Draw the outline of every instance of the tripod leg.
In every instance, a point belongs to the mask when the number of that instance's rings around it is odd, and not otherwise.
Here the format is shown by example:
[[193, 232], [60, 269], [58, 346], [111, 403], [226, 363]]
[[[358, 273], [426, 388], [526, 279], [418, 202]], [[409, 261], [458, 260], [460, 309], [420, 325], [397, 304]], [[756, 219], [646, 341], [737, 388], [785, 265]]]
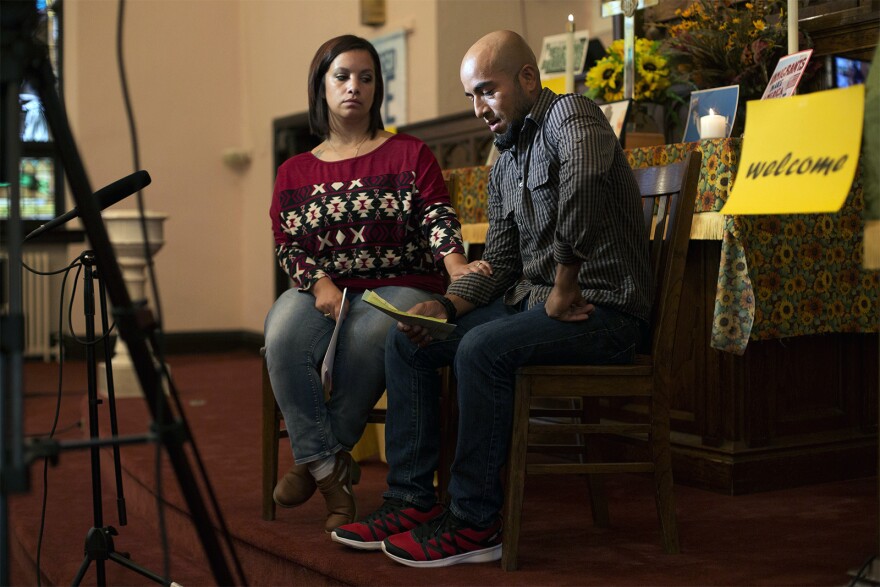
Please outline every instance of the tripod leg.
[[[100, 309], [102, 321], [105, 359], [106, 381], [111, 432], [113, 438], [118, 437], [118, 423], [117, 419], [112, 367], [111, 359], [112, 351], [109, 341], [109, 324], [105, 289], [101, 283], [99, 274], [99, 288]], [[114, 462], [118, 517], [120, 526], [125, 526], [127, 522], [127, 515], [125, 502], [124, 489], [122, 481], [120, 449], [118, 443], [112, 446]]]
[[105, 563], [113, 549], [112, 535], [116, 532], [114, 528], [91, 528], [87, 535], [85, 547], [85, 558], [72, 584], [77, 585], [81, 582], [89, 565], [93, 560], [96, 564], [96, 584], [100, 586], [106, 586]]
[[74, 586], [80, 585], [80, 584], [86, 573], [91, 562], [91, 558], [88, 556], [86, 556], [81, 565], [78, 571], [71, 584]]
[[135, 563], [128, 558], [121, 555], [115, 552], [111, 552], [109, 558], [119, 564], [155, 582], [168, 587], [175, 585], [175, 583], [164, 578], [159, 575], [140, 566]]

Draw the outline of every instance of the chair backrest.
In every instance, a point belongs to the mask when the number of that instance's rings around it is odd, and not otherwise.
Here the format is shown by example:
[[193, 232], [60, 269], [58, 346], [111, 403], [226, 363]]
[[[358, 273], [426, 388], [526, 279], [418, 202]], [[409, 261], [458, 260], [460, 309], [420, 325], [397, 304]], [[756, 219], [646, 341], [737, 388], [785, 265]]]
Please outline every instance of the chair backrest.
[[682, 162], [633, 170], [643, 199], [643, 209], [647, 236], [650, 240], [650, 251], [654, 284], [654, 293], [651, 320], [651, 349], [655, 366], [669, 367], [671, 362], [678, 311], [701, 163], [701, 153], [691, 151]]

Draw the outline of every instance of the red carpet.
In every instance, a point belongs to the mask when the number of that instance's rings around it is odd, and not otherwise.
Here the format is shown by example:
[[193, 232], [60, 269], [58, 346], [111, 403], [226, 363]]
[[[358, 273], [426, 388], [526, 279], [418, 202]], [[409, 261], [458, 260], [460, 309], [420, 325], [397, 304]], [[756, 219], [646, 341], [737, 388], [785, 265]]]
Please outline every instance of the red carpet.
[[[260, 360], [251, 353], [174, 357], [169, 361], [199, 450], [235, 542], [236, 550], [250, 585], [328, 584], [375, 585], [842, 585], [849, 582], [848, 573], [878, 549], [878, 492], [875, 478], [733, 497], [677, 485], [676, 494], [682, 553], [668, 556], [662, 550], [649, 481], [636, 475], [608, 479], [611, 528], [592, 528], [584, 480], [577, 479], [557, 488], [558, 478], [537, 477], [527, 484], [519, 571], [507, 574], [496, 564], [462, 565], [445, 569], [420, 570], [399, 566], [380, 553], [354, 552], [330, 541], [323, 531], [324, 505], [319, 495], [298, 510], [279, 510], [277, 521], [260, 520]], [[83, 561], [86, 532], [94, 525], [89, 452], [64, 451], [57, 466], [48, 470], [48, 501], [41, 559], [44, 585], [70, 584]], [[162, 575], [163, 569], [154, 480], [155, 446], [132, 445], [121, 448], [129, 525], [119, 526], [112, 462], [108, 448], [102, 460], [104, 524], [117, 527], [116, 551], [129, 551], [134, 562]], [[215, 584], [166, 457], [162, 470], [171, 578], [186, 586]], [[42, 465], [33, 464], [31, 492], [9, 498], [11, 569], [15, 585], [37, 585], [35, 563], [42, 491]], [[54, 414], [57, 365], [26, 364], [26, 428], [31, 435], [49, 431]], [[84, 363], [71, 363], [65, 366], [65, 383], [59, 422], [60, 439], [83, 438], [87, 433]], [[382, 462], [367, 462], [356, 490], [362, 514], [380, 505], [386, 469]], [[119, 399], [117, 405], [121, 435], [144, 433], [149, 427], [148, 410], [141, 399]], [[112, 562], [106, 563], [108, 585], [151, 585], [155, 583]], [[95, 585], [95, 566], [93, 562], [81, 584]], [[100, 406], [102, 426], [108, 430], [106, 402]], [[285, 447], [281, 471], [290, 463]]]

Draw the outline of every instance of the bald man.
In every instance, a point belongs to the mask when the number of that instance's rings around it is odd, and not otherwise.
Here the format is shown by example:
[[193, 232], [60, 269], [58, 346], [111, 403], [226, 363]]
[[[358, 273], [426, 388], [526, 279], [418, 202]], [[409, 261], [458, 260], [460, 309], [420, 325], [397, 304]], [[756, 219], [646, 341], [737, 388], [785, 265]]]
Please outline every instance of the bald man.
[[[504, 501], [499, 473], [506, 460], [512, 424], [515, 372], [519, 366], [549, 364], [619, 364], [633, 362], [636, 348], [645, 338], [651, 305], [651, 279], [639, 190], [627, 160], [605, 116], [591, 100], [579, 95], [558, 96], [542, 86], [533, 52], [518, 34], [501, 30], [482, 37], [464, 56], [460, 70], [461, 81], [476, 116], [486, 122], [500, 152], [489, 179], [489, 225], [484, 256], [489, 271], [468, 274], [450, 285], [444, 297], [414, 306], [410, 312], [445, 319], [458, 326], [446, 340], [433, 340], [425, 329], [400, 324], [389, 332], [386, 348], [388, 488], [382, 508], [361, 521], [335, 529], [332, 539], [359, 549], [381, 549], [394, 560], [413, 567], [435, 567], [500, 559], [502, 530], [499, 513]], [[449, 507], [438, 506], [432, 481], [439, 455], [439, 366], [454, 365], [460, 414], [458, 440], [449, 489]]]

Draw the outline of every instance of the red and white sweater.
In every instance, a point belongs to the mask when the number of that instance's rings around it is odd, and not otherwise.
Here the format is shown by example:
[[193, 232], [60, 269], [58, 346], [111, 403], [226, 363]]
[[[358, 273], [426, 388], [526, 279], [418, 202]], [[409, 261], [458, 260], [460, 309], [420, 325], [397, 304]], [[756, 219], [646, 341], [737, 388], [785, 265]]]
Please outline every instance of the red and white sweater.
[[308, 290], [316, 280], [328, 275], [339, 288], [359, 290], [391, 285], [415, 287], [438, 293], [445, 292], [442, 258], [451, 253], [464, 253], [460, 225], [435, 158], [424, 143], [410, 135], [396, 134], [372, 152], [354, 158], [335, 162], [324, 162], [307, 152], [287, 159], [278, 169], [270, 212], [279, 263], [300, 290]]

